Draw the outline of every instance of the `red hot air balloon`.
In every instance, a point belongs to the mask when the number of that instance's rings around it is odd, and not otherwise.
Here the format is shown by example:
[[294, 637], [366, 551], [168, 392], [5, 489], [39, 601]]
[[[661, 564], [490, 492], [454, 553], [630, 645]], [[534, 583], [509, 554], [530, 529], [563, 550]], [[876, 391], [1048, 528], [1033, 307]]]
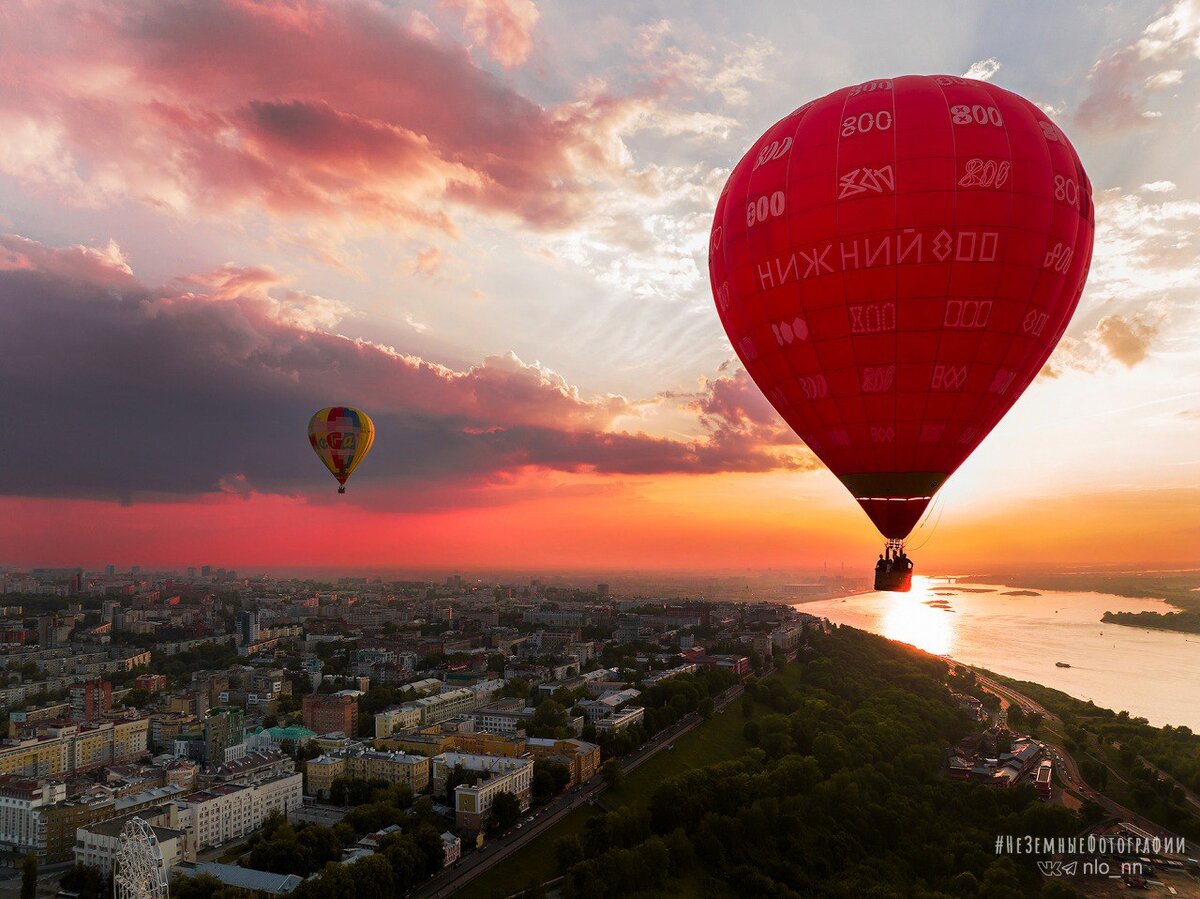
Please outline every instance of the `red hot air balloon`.
[[908, 536], [938, 489], [987, 435], [1036, 376], [1064, 332], [1082, 293], [1091, 257], [1094, 225], [1091, 186], [1075, 151], [1061, 130], [1033, 103], [989, 83], [952, 76], [905, 76], [846, 87], [803, 105], [769, 129], [736, 165], [718, 202], [710, 240], [710, 278], [721, 321], [746, 370], [789, 425], [840, 479], [893, 547]]

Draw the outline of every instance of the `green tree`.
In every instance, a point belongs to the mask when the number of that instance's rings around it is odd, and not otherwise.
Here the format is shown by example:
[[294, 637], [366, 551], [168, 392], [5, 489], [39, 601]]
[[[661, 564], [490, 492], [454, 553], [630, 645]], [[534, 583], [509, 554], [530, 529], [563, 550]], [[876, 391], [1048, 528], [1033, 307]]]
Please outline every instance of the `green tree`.
[[530, 686], [528, 681], [519, 677], [513, 677], [506, 680], [505, 684], [497, 693], [498, 697], [519, 698], [525, 698], [529, 696], [530, 692]]
[[373, 855], [360, 860], [349, 866], [354, 886], [354, 899], [392, 899], [396, 894], [393, 871], [390, 865], [383, 856]]
[[984, 873], [979, 892], [980, 899], [1024, 899], [1028, 895], [1023, 888], [1011, 858], [1004, 856], [992, 862]]
[[227, 889], [218, 879], [209, 874], [200, 874], [195, 876], [176, 875], [170, 882], [169, 892], [172, 899], [213, 899]]
[[150, 693], [143, 689], [134, 688], [121, 700], [121, 705], [136, 708], [140, 708], [146, 704], [150, 698]]
[[611, 759], [606, 762], [602, 768], [602, 775], [605, 783], [612, 790], [619, 791], [622, 785], [624, 777], [624, 773], [620, 762], [615, 759]]
[[565, 737], [568, 718], [566, 708], [560, 703], [551, 697], [542, 701], [537, 707], [525, 727], [526, 733], [533, 737]]
[[59, 885], [64, 889], [79, 893], [81, 899], [105, 899], [109, 891], [104, 877], [96, 867], [78, 864], [63, 873]]
[[571, 834], [560, 838], [555, 842], [554, 849], [557, 870], [560, 874], [564, 873], [574, 865], [583, 860], [584, 854], [582, 843], [577, 835]]
[[27, 854], [23, 859], [21, 864], [22, 880], [20, 894], [20, 899], [35, 899], [38, 886], [38, 859], [32, 854]]
[[535, 797], [541, 800], [547, 799], [565, 789], [571, 778], [570, 769], [563, 763], [546, 759], [542, 759], [534, 762], [532, 781], [532, 791]]
[[520, 815], [520, 805], [516, 795], [506, 791], [501, 791], [493, 798], [488, 826], [489, 831], [494, 834], [503, 833], [515, 824]]

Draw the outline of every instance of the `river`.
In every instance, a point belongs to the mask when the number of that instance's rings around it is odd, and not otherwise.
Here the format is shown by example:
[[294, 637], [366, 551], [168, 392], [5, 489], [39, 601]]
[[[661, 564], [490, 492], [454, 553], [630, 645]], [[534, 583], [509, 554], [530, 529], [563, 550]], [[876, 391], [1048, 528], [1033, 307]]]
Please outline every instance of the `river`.
[[[1022, 680], [1034, 681], [1106, 707], [1146, 718], [1154, 725], [1185, 725], [1200, 733], [1200, 635], [1141, 629], [1102, 623], [1103, 611], [1175, 611], [1165, 602], [1086, 592], [1037, 591], [1039, 595], [1005, 595], [1022, 592], [1017, 588], [982, 584], [958, 585], [916, 576], [910, 594], [871, 593], [795, 605], [798, 610], [823, 617]], [[1070, 668], [1056, 667], [1056, 662], [1066, 662]]]

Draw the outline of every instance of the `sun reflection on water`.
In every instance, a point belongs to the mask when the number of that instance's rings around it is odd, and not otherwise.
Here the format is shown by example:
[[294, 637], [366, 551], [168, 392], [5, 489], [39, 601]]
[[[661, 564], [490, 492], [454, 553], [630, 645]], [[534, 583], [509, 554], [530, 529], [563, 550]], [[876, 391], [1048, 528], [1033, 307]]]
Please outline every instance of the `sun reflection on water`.
[[944, 597], [933, 595], [929, 578], [916, 576], [913, 580], [911, 593], [882, 593], [878, 594], [886, 605], [880, 620], [883, 633], [888, 638], [913, 645], [932, 654], [951, 655], [955, 644], [955, 612], [936, 606], [930, 606], [929, 602], [946, 602], [952, 607], [954, 597]]

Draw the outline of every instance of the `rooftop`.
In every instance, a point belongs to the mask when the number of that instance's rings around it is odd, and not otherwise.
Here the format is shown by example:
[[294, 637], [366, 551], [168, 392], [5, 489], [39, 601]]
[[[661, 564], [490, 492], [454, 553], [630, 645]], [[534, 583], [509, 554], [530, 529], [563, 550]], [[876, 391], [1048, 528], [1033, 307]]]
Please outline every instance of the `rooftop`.
[[[119, 837], [132, 816], [126, 816], [95, 823], [81, 829], [103, 836], [114, 837]], [[155, 835], [160, 842], [179, 838], [184, 836], [184, 831], [154, 826], [152, 828]]]
[[184, 863], [177, 866], [173, 871], [186, 876], [195, 876], [201, 874], [211, 875], [226, 885], [245, 889], [256, 890], [276, 895], [290, 893], [302, 883], [302, 878], [296, 875], [285, 875], [211, 862]]

